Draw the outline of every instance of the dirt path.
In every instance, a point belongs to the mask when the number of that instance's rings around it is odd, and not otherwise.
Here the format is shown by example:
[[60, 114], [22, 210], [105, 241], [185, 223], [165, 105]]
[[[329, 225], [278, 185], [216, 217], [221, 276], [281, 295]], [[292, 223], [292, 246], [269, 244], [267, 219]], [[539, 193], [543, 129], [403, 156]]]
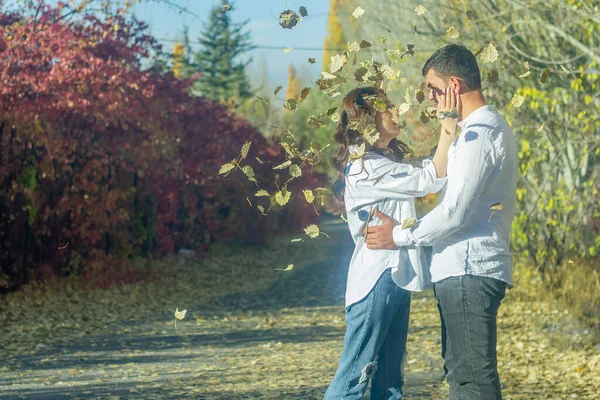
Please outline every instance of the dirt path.
[[[0, 398], [9, 399], [320, 399], [335, 371], [345, 330], [343, 301], [346, 267], [351, 252], [350, 241], [342, 224], [322, 228], [331, 235], [332, 252], [322, 262], [288, 272], [269, 289], [257, 294], [224, 296], [205, 303], [187, 306], [188, 312], [185, 320], [178, 322], [176, 333], [171, 314], [133, 324], [120, 324], [110, 334], [94, 336], [63, 346], [42, 349], [34, 356], [19, 358], [17, 368], [0, 368]], [[439, 365], [436, 355], [421, 351], [409, 355], [409, 370], [407, 393], [412, 398], [430, 398], [434, 382], [442, 372], [431, 368]], [[413, 303], [413, 331], [418, 332], [418, 341], [429, 340], [432, 351], [437, 345], [437, 327], [434, 317], [425, 323], [421, 318], [429, 313], [433, 316], [431, 299], [417, 299]]]

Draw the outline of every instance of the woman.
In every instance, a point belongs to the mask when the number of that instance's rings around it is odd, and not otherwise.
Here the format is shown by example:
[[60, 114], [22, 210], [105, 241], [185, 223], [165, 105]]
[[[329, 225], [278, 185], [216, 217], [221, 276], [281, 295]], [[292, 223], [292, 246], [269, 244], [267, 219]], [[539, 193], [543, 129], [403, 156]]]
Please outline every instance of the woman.
[[[423, 290], [428, 282], [427, 260], [422, 248], [404, 247], [400, 249], [371, 251], [366, 247], [364, 233], [376, 209], [403, 223], [408, 218], [416, 218], [414, 199], [440, 190], [445, 183], [448, 150], [456, 135], [456, 119], [447, 118], [441, 121], [443, 130], [433, 159], [423, 161], [421, 168], [405, 163], [408, 147], [396, 138], [402, 132], [393, 119], [392, 106], [384, 92], [369, 86], [351, 90], [343, 99], [340, 118], [335, 135], [338, 148], [330, 163], [340, 172], [333, 193], [339, 204], [338, 211], [345, 207], [349, 228], [356, 246], [349, 267], [346, 294], [346, 319], [347, 327], [342, 354], [335, 376], [325, 395], [325, 400], [340, 399], [361, 399], [371, 378], [371, 400], [401, 399], [404, 382], [402, 364], [406, 346], [410, 304], [410, 292]], [[356, 122], [365, 118], [374, 119], [379, 138], [372, 147], [356, 129]], [[457, 95], [447, 89], [438, 105], [438, 113], [456, 108]]]

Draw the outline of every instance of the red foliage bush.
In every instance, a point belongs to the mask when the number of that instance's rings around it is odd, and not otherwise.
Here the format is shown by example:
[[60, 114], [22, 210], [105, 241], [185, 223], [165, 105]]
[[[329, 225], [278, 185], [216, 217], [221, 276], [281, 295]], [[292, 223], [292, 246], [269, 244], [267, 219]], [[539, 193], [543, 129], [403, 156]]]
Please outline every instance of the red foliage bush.
[[[253, 184], [241, 177], [234, 179], [217, 176], [219, 167], [235, 158], [244, 142], [252, 141], [252, 155], [271, 162], [282, 161], [283, 155], [247, 122], [223, 107], [188, 94], [189, 81], [175, 79], [171, 73], [142, 69], [141, 60], [160, 48], [146, 32], [145, 24], [116, 17], [102, 20], [90, 14], [78, 22], [61, 19], [60, 7], [44, 6], [36, 17], [0, 13], [0, 76], [3, 83], [0, 89], [0, 236], [0, 288], [11, 288], [52, 271], [57, 275], [81, 272], [92, 265], [120, 258], [140, 255], [157, 257], [184, 247], [198, 249], [217, 240], [237, 240], [260, 242], [268, 230], [283, 226], [296, 229], [302, 222], [267, 220], [246, 202], [253, 193]], [[269, 165], [254, 164], [258, 180], [267, 179]], [[309, 205], [298, 200], [298, 214], [308, 216]], [[317, 182], [322, 178], [307, 176], [303, 180], [313, 180]]]

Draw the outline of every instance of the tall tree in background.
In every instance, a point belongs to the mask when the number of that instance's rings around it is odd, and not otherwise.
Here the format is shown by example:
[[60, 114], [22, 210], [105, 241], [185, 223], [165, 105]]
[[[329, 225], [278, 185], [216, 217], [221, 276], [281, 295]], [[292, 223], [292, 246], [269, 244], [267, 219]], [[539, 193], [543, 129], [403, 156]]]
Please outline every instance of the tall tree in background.
[[240, 23], [232, 23], [230, 13], [234, 9], [234, 5], [223, 0], [221, 4], [230, 6], [229, 12], [221, 7], [214, 7], [211, 12], [208, 24], [204, 28], [204, 32], [199, 39], [202, 48], [194, 54], [192, 67], [196, 72], [200, 72], [203, 76], [192, 86], [192, 93], [223, 103], [233, 104], [236, 99], [251, 97], [251, 87], [245, 75], [245, 68], [252, 60], [239, 61], [239, 57], [245, 53], [255, 48], [250, 41], [250, 33], [243, 30], [248, 21]]
[[333, 49], [345, 49], [347, 42], [344, 36], [344, 31], [340, 22], [340, 15], [344, 12], [347, 7], [347, 4], [352, 0], [331, 0], [328, 22], [328, 29], [327, 27], [328, 34], [324, 42], [323, 67], [326, 71], [331, 60], [331, 56], [342, 52], [338, 51], [330, 51]]
[[298, 80], [295, 68], [291, 64], [288, 68], [288, 79], [286, 87], [286, 99], [294, 99], [298, 101], [300, 98], [300, 92], [299, 87]]

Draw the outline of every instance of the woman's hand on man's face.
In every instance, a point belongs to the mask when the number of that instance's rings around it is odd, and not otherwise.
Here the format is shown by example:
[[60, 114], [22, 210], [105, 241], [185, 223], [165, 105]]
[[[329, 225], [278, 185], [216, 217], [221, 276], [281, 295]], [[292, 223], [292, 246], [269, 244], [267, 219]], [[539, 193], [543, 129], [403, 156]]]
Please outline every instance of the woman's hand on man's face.
[[442, 94], [438, 96], [437, 115], [439, 120], [446, 135], [451, 135], [453, 140], [456, 134], [459, 115], [459, 111], [462, 105], [461, 102], [460, 95], [455, 92], [453, 88], [447, 87]]

